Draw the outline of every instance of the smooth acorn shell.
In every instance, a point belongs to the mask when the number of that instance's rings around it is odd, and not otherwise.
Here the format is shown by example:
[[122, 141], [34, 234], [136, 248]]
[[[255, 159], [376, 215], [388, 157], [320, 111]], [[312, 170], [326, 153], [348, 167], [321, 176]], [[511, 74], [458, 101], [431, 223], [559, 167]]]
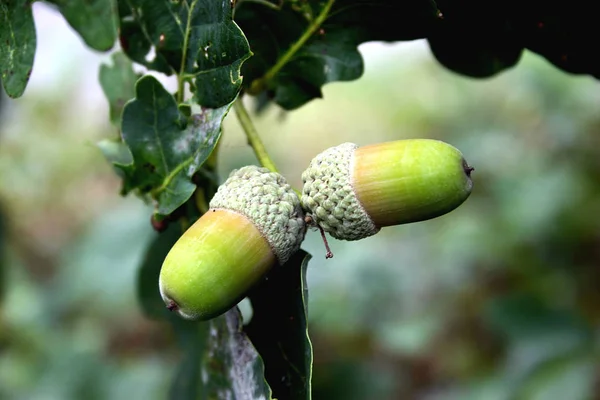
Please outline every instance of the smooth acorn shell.
[[253, 223], [245, 216], [233, 211], [221, 209], [211, 209], [193, 224], [178, 240], [165, 259], [160, 273], [159, 284], [161, 294], [168, 308], [187, 319], [198, 320], [205, 320], [218, 316], [237, 304], [251, 287], [256, 284], [277, 261], [267, 241]]
[[460, 205], [469, 197], [473, 185], [470, 175], [472, 169], [467, 163], [458, 149], [442, 141], [427, 139], [408, 139], [360, 147], [355, 150], [352, 180], [355, 193], [361, 204], [376, 226], [382, 227], [421, 221], [437, 217], [452, 211]]

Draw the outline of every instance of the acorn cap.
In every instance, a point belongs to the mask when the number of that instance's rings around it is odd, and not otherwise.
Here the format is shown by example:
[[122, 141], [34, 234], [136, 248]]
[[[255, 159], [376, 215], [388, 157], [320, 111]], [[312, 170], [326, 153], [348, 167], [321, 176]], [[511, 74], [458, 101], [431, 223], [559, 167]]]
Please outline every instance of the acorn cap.
[[376, 226], [356, 196], [352, 181], [354, 154], [358, 146], [352, 143], [345, 143], [338, 146], [332, 147], [319, 154], [310, 162], [309, 167], [302, 173], [302, 179], [304, 183], [301, 202], [307, 216], [333, 237], [344, 240], [356, 240], [373, 235], [381, 229]]
[[160, 292], [168, 308], [186, 319], [208, 319], [218, 316], [237, 304], [254, 285], [276, 264], [284, 264], [294, 252], [298, 250], [306, 232], [303, 212], [297, 195], [279, 174], [254, 166], [248, 166], [233, 172], [225, 183], [220, 187], [210, 203], [210, 209], [183, 234], [168, 254], [162, 266], [159, 281]]
[[375, 234], [382, 227], [426, 220], [442, 215], [456, 208], [469, 197], [472, 190], [471, 169], [457, 149], [446, 143], [437, 140], [423, 139], [409, 139], [359, 147], [349, 142], [326, 150], [312, 160], [309, 167], [303, 174], [304, 187], [301, 201], [307, 215], [333, 237], [343, 240], [358, 240]]
[[283, 265], [300, 247], [305, 235], [306, 229], [303, 212], [298, 196], [287, 182], [283, 176], [278, 173], [272, 172], [265, 168], [254, 166], [247, 166], [232, 172], [226, 182], [220, 187], [208, 205], [212, 209], [226, 209], [240, 213], [248, 218], [254, 223], [270, 245], [280, 264]]

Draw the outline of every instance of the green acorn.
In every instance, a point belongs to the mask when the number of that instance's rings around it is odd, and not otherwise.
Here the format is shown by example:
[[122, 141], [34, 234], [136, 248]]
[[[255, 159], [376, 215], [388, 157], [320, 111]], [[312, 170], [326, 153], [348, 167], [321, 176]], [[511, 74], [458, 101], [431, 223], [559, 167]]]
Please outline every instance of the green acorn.
[[218, 316], [237, 304], [254, 285], [275, 265], [282, 265], [298, 250], [306, 232], [304, 217], [298, 196], [280, 174], [255, 166], [247, 166], [232, 172], [224, 184], [220, 186], [209, 205], [210, 209], [187, 230], [175, 244], [165, 259], [160, 273], [159, 286], [161, 295], [168, 308], [186, 319], [205, 320]]
[[426, 220], [440, 216], [456, 208], [469, 197], [473, 185], [470, 175], [473, 169], [468, 165], [460, 151], [445, 142], [426, 139], [409, 139], [359, 147], [352, 143], [346, 143], [328, 149], [315, 157], [302, 175], [304, 184], [301, 202], [310, 221], [335, 238], [343, 240], [358, 240], [375, 234], [383, 227]]

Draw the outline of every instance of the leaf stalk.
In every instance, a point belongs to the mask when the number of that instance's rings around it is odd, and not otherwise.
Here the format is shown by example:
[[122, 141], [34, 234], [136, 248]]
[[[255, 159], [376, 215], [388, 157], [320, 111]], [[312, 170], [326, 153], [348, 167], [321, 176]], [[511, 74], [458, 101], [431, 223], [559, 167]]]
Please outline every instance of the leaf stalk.
[[336, 0], [328, 0], [324, 7], [321, 10], [318, 16], [312, 21], [299, 39], [295, 42], [292, 45], [265, 74], [264, 76], [254, 81], [249, 88], [248, 93], [253, 94], [257, 94], [266, 88], [268, 84], [292, 58], [321, 26], [328, 16], [335, 1]]
[[237, 117], [247, 137], [249, 145], [251, 146], [261, 166], [266, 168], [273, 172], [278, 172], [275, 164], [270, 157], [262, 141], [259, 136], [257, 131], [242, 101], [242, 97], [238, 97], [238, 98], [233, 105]]
[[183, 39], [183, 43], [181, 63], [180, 69], [179, 73], [177, 77], [178, 82], [177, 101], [178, 105], [183, 102], [185, 97], [185, 83], [187, 79], [186, 74], [185, 76], [187, 57], [187, 53], [189, 44], [189, 40], [191, 29], [191, 17], [195, 3], [194, 1], [191, 6], [191, 7], [187, 5], [187, 1], [183, 4], [188, 7], [188, 16], [185, 30]]

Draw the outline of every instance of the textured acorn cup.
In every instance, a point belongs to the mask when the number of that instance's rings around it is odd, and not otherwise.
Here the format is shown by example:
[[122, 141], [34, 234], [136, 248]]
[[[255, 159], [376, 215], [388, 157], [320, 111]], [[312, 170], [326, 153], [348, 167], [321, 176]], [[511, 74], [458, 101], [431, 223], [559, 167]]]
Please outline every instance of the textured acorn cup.
[[183, 234], [170, 251], [163, 263], [159, 280], [160, 293], [167, 307], [186, 319], [205, 320], [218, 316], [237, 304], [254, 285], [276, 264], [283, 265], [299, 247], [305, 236], [306, 228], [299, 198], [281, 175], [256, 166], [247, 166], [233, 172], [224, 184], [220, 186], [209, 205], [210, 209]]
[[342, 240], [358, 240], [375, 234], [383, 227], [426, 220], [440, 216], [453, 210], [469, 197], [473, 185], [470, 175], [473, 169], [467, 163], [458, 149], [442, 141], [426, 139], [408, 139], [360, 147], [352, 143], [346, 143], [328, 149], [315, 157], [302, 175], [304, 184], [301, 202], [307, 216], [333, 237]]

